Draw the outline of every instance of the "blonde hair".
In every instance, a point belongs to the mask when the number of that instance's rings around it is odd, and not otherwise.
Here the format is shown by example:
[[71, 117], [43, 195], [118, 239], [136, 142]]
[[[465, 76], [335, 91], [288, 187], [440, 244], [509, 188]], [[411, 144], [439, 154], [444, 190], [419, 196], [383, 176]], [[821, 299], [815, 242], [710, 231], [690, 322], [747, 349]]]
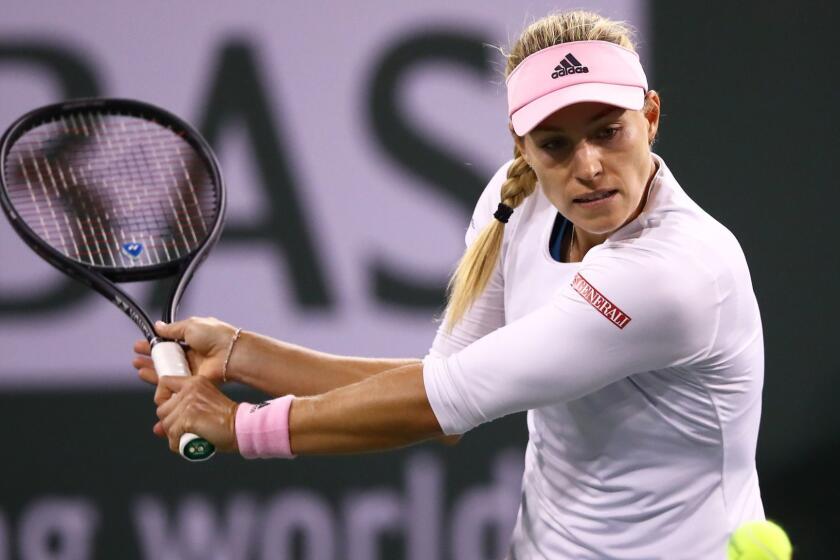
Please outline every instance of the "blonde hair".
[[[553, 13], [534, 22], [525, 29], [506, 57], [505, 78], [527, 57], [540, 50], [562, 43], [587, 40], [599, 40], [612, 42], [635, 52], [635, 47], [631, 39], [633, 33], [627, 24], [610, 20], [592, 12], [584, 11], [570, 11]], [[451, 330], [485, 289], [500, 254], [505, 224], [493, 218], [466, 250], [448, 284], [447, 329]], [[534, 172], [524, 159], [518, 148], [514, 145], [514, 159], [507, 172], [507, 177], [501, 187], [501, 202], [515, 209], [535, 190], [537, 178]]]

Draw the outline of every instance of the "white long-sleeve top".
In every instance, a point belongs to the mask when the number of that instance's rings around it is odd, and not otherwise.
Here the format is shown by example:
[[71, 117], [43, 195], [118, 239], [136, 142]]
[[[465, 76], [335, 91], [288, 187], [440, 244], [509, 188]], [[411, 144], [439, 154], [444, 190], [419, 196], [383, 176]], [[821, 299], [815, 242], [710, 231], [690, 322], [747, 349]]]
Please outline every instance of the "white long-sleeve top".
[[[764, 518], [755, 463], [761, 404], [764, 359], [761, 320], [745, 258], [736, 237], [688, 197], [660, 157], [653, 155], [658, 166], [642, 214], [589, 251], [580, 263], [559, 263], [549, 254], [549, 236], [558, 213], [539, 187], [514, 213], [505, 230], [502, 252], [488, 286], [450, 335], [442, 325], [424, 362], [424, 382], [430, 404], [445, 434], [457, 434], [510, 413], [526, 410], [529, 434], [519, 511], [508, 559], [714, 559], [724, 557], [728, 535], [743, 521]], [[498, 170], [479, 200], [465, 240], [470, 244], [494, 213], [510, 161]]]

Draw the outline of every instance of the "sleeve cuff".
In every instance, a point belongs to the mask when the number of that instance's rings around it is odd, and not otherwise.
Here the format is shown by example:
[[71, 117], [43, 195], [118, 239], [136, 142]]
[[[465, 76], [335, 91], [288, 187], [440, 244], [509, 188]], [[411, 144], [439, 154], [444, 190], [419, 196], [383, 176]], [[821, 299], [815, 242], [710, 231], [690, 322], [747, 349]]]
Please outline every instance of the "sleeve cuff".
[[473, 423], [465, 418], [464, 409], [466, 408], [464, 395], [460, 394], [448, 370], [446, 358], [436, 358], [428, 354], [423, 361], [423, 377], [427, 398], [444, 435], [457, 435], [462, 434], [475, 427], [479, 423]]

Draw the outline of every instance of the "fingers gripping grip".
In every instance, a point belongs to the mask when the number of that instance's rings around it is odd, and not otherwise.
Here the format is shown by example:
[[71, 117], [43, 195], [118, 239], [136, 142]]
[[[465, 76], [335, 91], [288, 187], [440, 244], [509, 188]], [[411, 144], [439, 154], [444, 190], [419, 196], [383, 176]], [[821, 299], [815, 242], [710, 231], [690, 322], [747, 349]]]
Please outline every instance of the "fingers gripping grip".
[[[158, 375], [191, 376], [188, 362], [181, 346], [177, 342], [165, 341], [155, 343], [151, 349], [151, 356]], [[215, 448], [212, 443], [194, 434], [185, 433], [180, 437], [179, 448], [181, 456], [190, 461], [196, 462], [207, 460], [215, 454]]]

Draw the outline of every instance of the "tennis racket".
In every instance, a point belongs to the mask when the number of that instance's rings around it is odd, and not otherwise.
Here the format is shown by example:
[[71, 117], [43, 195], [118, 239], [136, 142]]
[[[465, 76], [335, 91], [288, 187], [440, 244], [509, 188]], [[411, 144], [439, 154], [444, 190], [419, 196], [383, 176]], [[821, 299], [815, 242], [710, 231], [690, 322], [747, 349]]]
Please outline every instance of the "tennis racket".
[[[152, 360], [159, 375], [191, 375], [182, 345], [156, 336], [149, 314], [115, 284], [175, 277], [162, 320], [172, 322], [187, 284], [220, 235], [225, 207], [225, 191], [217, 160], [205, 140], [187, 123], [160, 108], [137, 101], [121, 99], [85, 99], [41, 107], [17, 119], [0, 140], [0, 204], [16, 232], [40, 256], [66, 274], [86, 284], [110, 300], [136, 324], [150, 343]], [[195, 434], [184, 434], [180, 441], [180, 455], [191, 461], [207, 460], [216, 452], [213, 445]]]

